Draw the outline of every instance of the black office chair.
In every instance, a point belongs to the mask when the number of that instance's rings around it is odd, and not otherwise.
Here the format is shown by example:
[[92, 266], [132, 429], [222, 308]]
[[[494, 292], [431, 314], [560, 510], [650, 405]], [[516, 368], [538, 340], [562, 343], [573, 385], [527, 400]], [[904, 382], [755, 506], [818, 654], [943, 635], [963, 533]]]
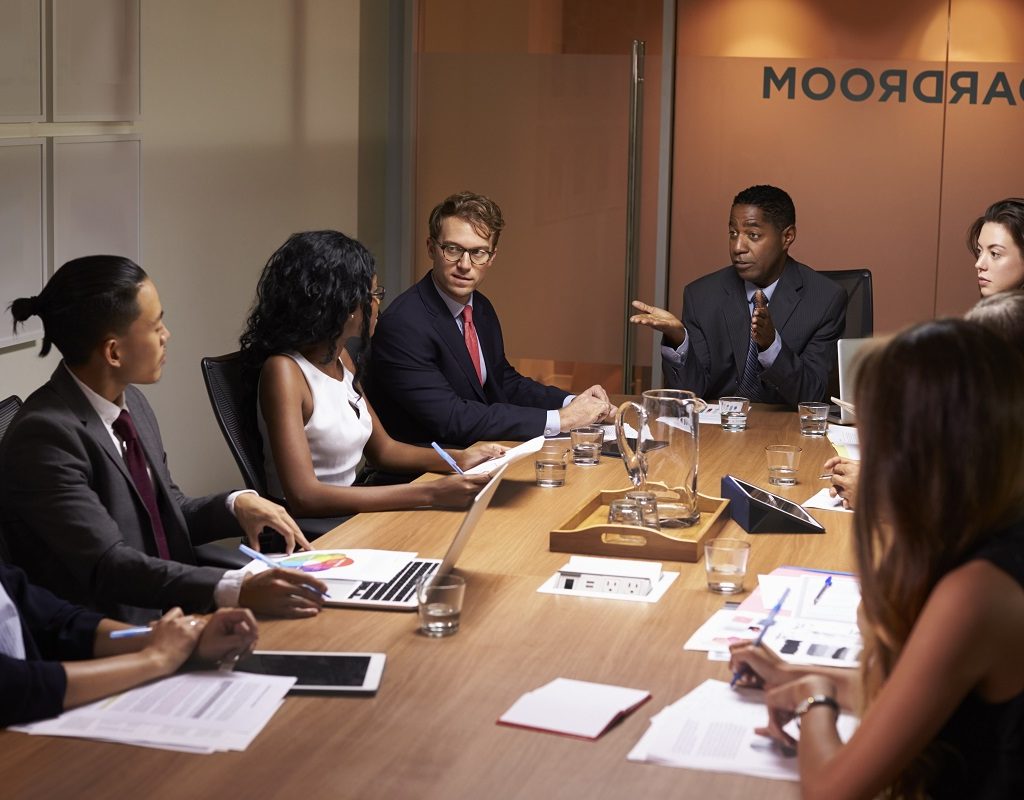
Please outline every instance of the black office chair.
[[[209, 398], [220, 428], [239, 469], [246, 487], [268, 498], [261, 440], [256, 425], [256, 398], [247, 394], [242, 378], [240, 354], [235, 352], [223, 356], [205, 357], [201, 360], [201, 367]], [[332, 517], [328, 518], [294, 518], [307, 539], [312, 540], [335, 528], [350, 517]], [[217, 557], [218, 551], [224, 548], [226, 540], [197, 546], [197, 557], [204, 559]], [[281, 539], [275, 535], [269, 538], [261, 537], [264, 546], [274, 547]], [[234, 542], [234, 548], [237, 552], [237, 541], [229, 540]], [[282, 500], [274, 498], [276, 502], [284, 504]], [[242, 556], [243, 563], [248, 561]]]
[[[13, 419], [22, 405], [21, 399], [17, 395], [13, 395], [1, 401], [0, 402], [0, 440], [1, 442]], [[2, 530], [0, 530], [0, 563], [10, 563], [10, 553], [3, 535]]]
[[840, 338], [865, 338], [873, 336], [873, 301], [872, 274], [868, 268], [843, 270], [821, 271], [820, 274], [836, 282], [846, 291], [848, 299], [845, 328]]
[[[820, 274], [832, 280], [841, 286], [847, 294], [847, 309], [845, 326], [840, 338], [867, 338], [873, 336], [873, 292], [871, 271], [865, 268], [844, 270], [821, 271]], [[839, 396], [838, 364], [834, 353], [829, 382], [829, 392], [831, 396]]]

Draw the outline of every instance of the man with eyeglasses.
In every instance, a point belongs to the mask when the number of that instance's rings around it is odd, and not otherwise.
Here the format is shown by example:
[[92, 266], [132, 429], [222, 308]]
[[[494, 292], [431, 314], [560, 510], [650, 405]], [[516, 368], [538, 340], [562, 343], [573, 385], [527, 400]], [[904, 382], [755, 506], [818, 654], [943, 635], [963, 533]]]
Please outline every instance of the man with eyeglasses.
[[745, 189], [735, 196], [728, 221], [731, 265], [696, 280], [685, 287], [682, 321], [664, 309], [633, 300], [637, 312], [629, 321], [661, 332], [665, 386], [689, 390], [713, 403], [723, 396], [740, 395], [756, 402], [790, 404], [822, 400], [827, 396], [829, 372], [835, 362], [836, 341], [844, 330], [847, 298], [844, 290], [836, 283], [790, 257], [788, 252], [796, 237], [795, 208], [790, 195], [775, 186], [759, 185]]
[[520, 375], [506, 360], [500, 323], [492, 304], [476, 289], [494, 263], [504, 222], [499, 206], [484, 196], [464, 192], [449, 197], [430, 212], [427, 251], [433, 267], [428, 275], [397, 297], [379, 318], [371, 346], [372, 362], [369, 371], [369, 395], [380, 420], [393, 438], [420, 445], [434, 441], [459, 448], [481, 440], [524, 440], [543, 434], [551, 436], [577, 426], [606, 420], [613, 409], [603, 388], [595, 385], [576, 397]]

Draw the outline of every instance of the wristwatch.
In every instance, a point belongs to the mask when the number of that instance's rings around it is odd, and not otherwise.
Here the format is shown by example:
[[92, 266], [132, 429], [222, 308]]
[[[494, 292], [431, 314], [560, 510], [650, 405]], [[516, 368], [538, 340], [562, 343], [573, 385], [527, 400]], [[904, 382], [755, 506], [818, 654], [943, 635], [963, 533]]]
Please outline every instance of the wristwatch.
[[803, 715], [807, 713], [813, 706], [822, 705], [827, 706], [833, 710], [837, 719], [840, 712], [840, 707], [836, 699], [830, 696], [822, 694], [809, 696], [796, 706], [794, 712], [798, 725]]

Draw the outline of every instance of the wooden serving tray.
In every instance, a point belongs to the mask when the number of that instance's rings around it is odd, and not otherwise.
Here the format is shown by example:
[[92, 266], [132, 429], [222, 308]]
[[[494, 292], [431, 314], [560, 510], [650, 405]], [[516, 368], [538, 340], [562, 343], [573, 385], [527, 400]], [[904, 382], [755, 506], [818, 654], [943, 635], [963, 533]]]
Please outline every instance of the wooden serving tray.
[[[716, 534], [728, 517], [723, 514], [730, 500], [698, 494], [698, 509], [701, 514], [699, 521], [691, 527], [657, 529], [608, 523], [609, 506], [612, 500], [622, 498], [633, 488], [618, 490], [604, 490], [574, 512], [560, 528], [551, 531], [549, 538], [549, 551], [577, 554], [670, 561], [696, 562], [702, 558], [705, 539]], [[664, 502], [671, 503], [672, 497], [665, 495]], [[658, 492], [659, 503], [663, 502], [663, 493]]]

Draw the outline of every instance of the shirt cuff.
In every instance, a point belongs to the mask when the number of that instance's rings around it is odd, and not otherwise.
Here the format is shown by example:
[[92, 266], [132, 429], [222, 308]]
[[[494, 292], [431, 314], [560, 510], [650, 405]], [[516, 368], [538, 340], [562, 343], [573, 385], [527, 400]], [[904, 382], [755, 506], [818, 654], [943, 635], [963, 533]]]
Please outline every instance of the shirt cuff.
[[758, 360], [764, 370], [771, 367], [776, 359], [781, 350], [782, 342], [777, 330], [772, 344], [766, 350], [758, 353]]
[[679, 365], [685, 363], [688, 354], [689, 344], [689, 338], [687, 333], [682, 343], [675, 349], [663, 344], [661, 346], [661, 354], [664, 359], [671, 363]]
[[544, 432], [544, 436], [549, 437], [556, 436], [561, 433], [561, 426], [559, 410], [548, 410], [546, 413], [546, 418]]
[[240, 589], [248, 573], [245, 569], [227, 570], [216, 586], [214, 592], [214, 601], [217, 608], [237, 607], [239, 603]]
[[231, 492], [225, 499], [227, 508], [232, 515], [235, 515], [234, 507], [237, 498], [243, 494], [258, 494], [254, 490], [248, 489]]

